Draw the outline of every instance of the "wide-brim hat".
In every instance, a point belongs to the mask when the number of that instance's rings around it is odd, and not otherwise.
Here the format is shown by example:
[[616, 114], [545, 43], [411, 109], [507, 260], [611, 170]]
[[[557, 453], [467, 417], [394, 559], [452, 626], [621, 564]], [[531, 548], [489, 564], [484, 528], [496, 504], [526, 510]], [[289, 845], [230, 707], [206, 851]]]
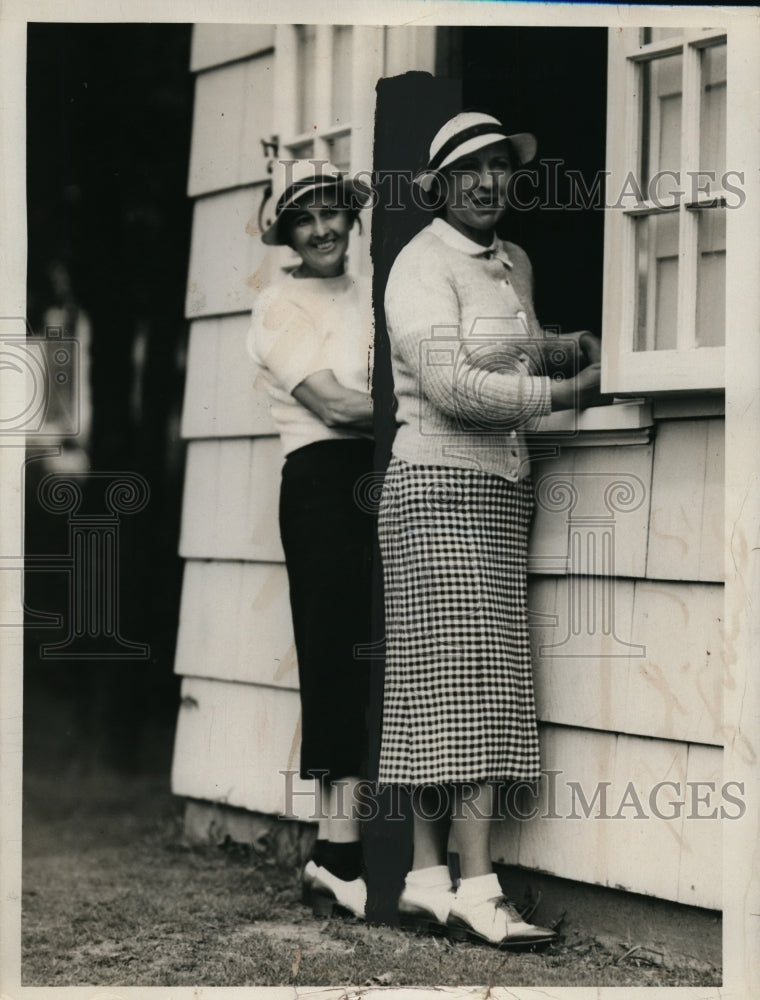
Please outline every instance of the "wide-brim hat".
[[438, 130], [430, 145], [427, 165], [414, 179], [425, 191], [429, 191], [437, 174], [442, 170], [467, 155], [499, 141], [508, 140], [516, 152], [521, 167], [535, 158], [537, 147], [536, 137], [529, 133], [509, 133], [503, 124], [494, 116], [481, 112], [461, 112], [450, 119]]
[[339, 208], [359, 210], [368, 202], [371, 196], [369, 185], [342, 172], [330, 162], [314, 158], [306, 160], [276, 160], [268, 214], [262, 221], [262, 241], [268, 245], [282, 245], [283, 241], [280, 231], [279, 222], [284, 211], [296, 202], [300, 203], [311, 193], [324, 190], [336, 190], [340, 193]]

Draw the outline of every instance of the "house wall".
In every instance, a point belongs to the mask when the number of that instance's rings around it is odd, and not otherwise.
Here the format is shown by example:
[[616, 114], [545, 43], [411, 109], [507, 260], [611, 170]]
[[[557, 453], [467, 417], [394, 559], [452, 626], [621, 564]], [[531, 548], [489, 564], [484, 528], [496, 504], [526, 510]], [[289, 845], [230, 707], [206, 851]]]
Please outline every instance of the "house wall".
[[[541, 815], [527, 824], [498, 824], [493, 841], [494, 858], [571, 878], [707, 907], [720, 907], [720, 822], [690, 817], [709, 813], [720, 801], [692, 803], [690, 782], [712, 782], [720, 790], [723, 732], [723, 419], [719, 411], [670, 408], [638, 408], [632, 425], [620, 414], [592, 416], [556, 456], [539, 459], [533, 469], [539, 500], [531, 545], [530, 611], [544, 768], [557, 773], [537, 804]], [[182, 432], [188, 452], [180, 549], [185, 569], [176, 669], [183, 678], [172, 779], [175, 794], [271, 814], [284, 812], [284, 784], [278, 771], [297, 768], [299, 737], [297, 674], [276, 512], [281, 458], [264, 388], [244, 354], [248, 315], [257, 288], [275, 268], [252, 231], [267, 175], [259, 139], [277, 132], [268, 83], [277, 71], [274, 28], [206, 25], [195, 28], [192, 62], [197, 88], [189, 183], [195, 209], [186, 312], [192, 323]], [[374, 58], [386, 74], [433, 66], [433, 29], [374, 29]], [[583, 818], [578, 789], [591, 801], [599, 782], [607, 782], [607, 818]], [[651, 788], [666, 780], [656, 804], [667, 815], [678, 786], [687, 804], [674, 819], [659, 819], [648, 803]], [[296, 813], [308, 816], [310, 799], [296, 799]], [[567, 490], [579, 491], [570, 510]]]

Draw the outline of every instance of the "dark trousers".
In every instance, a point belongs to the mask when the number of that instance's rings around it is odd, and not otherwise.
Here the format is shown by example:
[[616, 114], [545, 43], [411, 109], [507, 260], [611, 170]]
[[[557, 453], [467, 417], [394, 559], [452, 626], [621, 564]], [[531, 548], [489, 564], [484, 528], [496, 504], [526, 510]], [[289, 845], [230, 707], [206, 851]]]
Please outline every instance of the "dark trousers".
[[280, 500], [280, 532], [286, 559], [299, 674], [302, 715], [301, 778], [324, 775], [328, 781], [366, 773], [367, 749], [367, 721], [372, 605], [372, 559], [375, 515], [358, 501], [361, 478], [372, 473], [374, 445], [370, 440], [353, 439], [316, 442], [288, 454], [283, 470]]

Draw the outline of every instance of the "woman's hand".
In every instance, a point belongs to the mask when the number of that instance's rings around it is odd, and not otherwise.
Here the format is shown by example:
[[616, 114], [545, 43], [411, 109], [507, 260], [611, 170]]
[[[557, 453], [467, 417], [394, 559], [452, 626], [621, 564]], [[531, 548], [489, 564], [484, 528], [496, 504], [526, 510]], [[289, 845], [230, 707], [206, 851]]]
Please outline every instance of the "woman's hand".
[[587, 364], [598, 364], [601, 360], [601, 341], [600, 337], [588, 331], [581, 331], [578, 342]]
[[350, 428], [371, 432], [373, 428], [372, 401], [370, 394], [348, 388], [338, 381], [330, 368], [313, 373], [292, 390], [292, 395], [327, 426], [334, 428]]
[[[536, 370], [553, 378], [560, 376], [565, 379], [571, 378], [587, 366], [601, 362], [601, 341], [599, 337], [587, 330], [563, 333], [555, 337], [550, 337], [534, 342], [539, 345], [542, 367]], [[573, 347], [571, 341], [577, 346]]]
[[552, 410], [573, 409], [583, 409], [609, 400], [602, 398], [600, 391], [601, 366], [599, 362], [595, 362], [588, 365], [572, 378], [551, 383], [551, 396]]

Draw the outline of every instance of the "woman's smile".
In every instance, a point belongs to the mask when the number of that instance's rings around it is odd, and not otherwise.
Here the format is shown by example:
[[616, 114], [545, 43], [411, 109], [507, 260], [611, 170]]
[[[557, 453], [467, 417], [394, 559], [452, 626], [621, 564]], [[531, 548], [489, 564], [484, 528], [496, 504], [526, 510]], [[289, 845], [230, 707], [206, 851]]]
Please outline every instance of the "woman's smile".
[[310, 197], [308, 202], [297, 207], [290, 225], [290, 242], [292, 247], [303, 261], [295, 273], [301, 277], [331, 277], [343, 274], [352, 220], [350, 213], [337, 205], [337, 192], [324, 191]]
[[336, 239], [329, 237], [323, 240], [314, 240], [312, 244], [315, 250], [321, 253], [328, 253], [332, 251], [336, 245]]

